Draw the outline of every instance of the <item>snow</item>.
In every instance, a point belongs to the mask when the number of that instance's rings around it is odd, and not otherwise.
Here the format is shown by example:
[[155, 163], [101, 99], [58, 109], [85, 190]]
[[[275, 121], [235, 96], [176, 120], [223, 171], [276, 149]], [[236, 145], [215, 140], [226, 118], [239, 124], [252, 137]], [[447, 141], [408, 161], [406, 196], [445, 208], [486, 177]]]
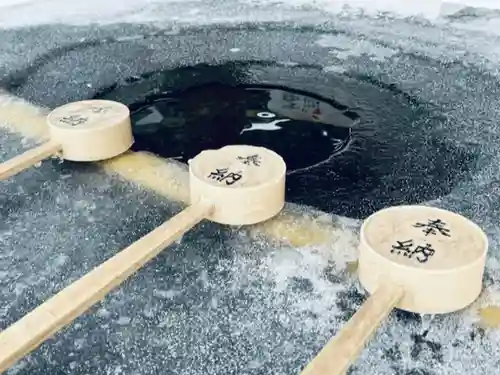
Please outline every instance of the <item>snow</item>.
[[[90, 0], [83, 2], [74, 2], [69, 5], [65, 0], [0, 0], [0, 27], [17, 27], [53, 23], [87, 24], [92, 23], [112, 23], [118, 20], [122, 22], [163, 22], [170, 20], [194, 22], [206, 20], [204, 10], [208, 8], [216, 8], [232, 2], [225, 0], [218, 1], [194, 0], [185, 1], [175, 0], [136, 0], [108, 1]], [[493, 9], [500, 9], [500, 3], [496, 0], [336, 0], [235, 0], [231, 4], [255, 9], [255, 15], [246, 15], [242, 13], [224, 17], [225, 20], [260, 19], [265, 14], [258, 11], [259, 8], [276, 7], [283, 9], [299, 10], [303, 8], [316, 9], [334, 14], [341, 12], [347, 7], [372, 14], [380, 12], [390, 12], [400, 16], [422, 16], [430, 19], [434, 19], [444, 12], [457, 11], [466, 7], [471, 7]]]
[[[231, 1], [223, 1], [190, 0], [186, 1], [174, 0], [134, 0], [112, 1], [105, 2], [97, 0], [91, 0], [83, 2], [74, 2], [70, 5], [64, 0], [1, 0], [0, 5], [0, 27], [15, 27], [51, 23], [87, 24], [96, 22], [101, 23], [112, 23], [119, 19], [124, 22], [157, 22], [161, 23], [167, 20], [198, 22], [206, 19], [205, 8], [217, 8]], [[343, 0], [284, 0], [280, 1], [262, 0], [241, 0], [232, 2], [231, 6], [249, 7], [257, 10], [252, 14], [248, 15], [243, 12], [224, 17], [224, 19], [248, 19], [261, 20], [264, 15], [257, 9], [268, 6], [282, 8], [296, 9], [311, 7], [334, 13], [341, 12], [346, 5], [355, 9], [361, 9], [366, 12], [391, 11], [404, 16], [419, 14], [434, 19], [440, 12], [441, 0]]]

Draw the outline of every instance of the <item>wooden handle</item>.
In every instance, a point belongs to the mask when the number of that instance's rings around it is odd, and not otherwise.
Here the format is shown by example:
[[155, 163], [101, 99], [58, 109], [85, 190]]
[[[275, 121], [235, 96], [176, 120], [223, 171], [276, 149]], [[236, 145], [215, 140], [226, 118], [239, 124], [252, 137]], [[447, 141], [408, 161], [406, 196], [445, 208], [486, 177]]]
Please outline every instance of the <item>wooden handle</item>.
[[6, 179], [18, 173], [53, 155], [61, 151], [61, 147], [59, 144], [49, 141], [39, 146], [29, 150], [1, 164], [0, 165], [0, 180]]
[[303, 370], [300, 375], [342, 375], [346, 373], [351, 363], [364, 347], [366, 343], [381, 323], [389, 314], [403, 296], [403, 290], [399, 287], [392, 285], [386, 285], [381, 287], [365, 301], [361, 308], [357, 311], [345, 325]]
[[213, 206], [200, 203], [190, 206], [167, 222], [158, 227], [108, 260], [101, 264], [42, 304], [0, 333], [0, 374], [24, 356], [39, 346], [45, 340], [67, 325], [93, 305], [103, 299], [105, 295], [120, 284], [184, 233], [210, 214]]

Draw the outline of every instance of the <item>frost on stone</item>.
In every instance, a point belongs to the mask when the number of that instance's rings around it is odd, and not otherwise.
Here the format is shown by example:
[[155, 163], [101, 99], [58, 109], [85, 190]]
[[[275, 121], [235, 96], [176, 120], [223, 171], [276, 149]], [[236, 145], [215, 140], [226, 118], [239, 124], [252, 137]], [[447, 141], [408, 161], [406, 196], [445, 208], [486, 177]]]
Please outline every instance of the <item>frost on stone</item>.
[[[8, 374], [167, 374], [186, 375], [211, 374], [264, 375], [296, 375], [358, 308], [366, 297], [352, 272], [356, 254], [358, 221], [312, 211], [309, 207], [289, 205], [280, 220], [267, 223], [271, 227], [227, 228], [206, 221], [184, 235], [182, 241], [172, 245], [110, 295], [50, 341], [11, 368]], [[297, 49], [297, 43], [286, 44], [284, 27], [276, 39], [268, 40], [274, 33], [262, 31], [263, 49], [256, 49], [255, 56], [276, 46], [287, 52], [278, 59], [325, 65], [328, 74], [350, 73], [374, 78], [397, 87], [438, 113], [440, 119], [431, 130], [460, 147], [479, 149], [479, 155], [470, 174], [464, 175], [450, 194], [425, 202], [461, 212], [482, 226], [489, 236], [490, 244], [483, 295], [470, 309], [444, 316], [421, 316], [395, 311], [382, 325], [353, 366], [351, 374], [439, 375], [458, 374], [492, 375], [498, 368], [499, 330], [482, 326], [486, 315], [490, 322], [498, 321], [498, 311], [485, 309], [500, 305], [500, 278], [498, 217], [500, 213], [498, 126], [499, 111], [498, 78], [498, 13], [482, 17], [470, 11], [434, 24], [387, 18], [341, 17], [333, 19], [336, 28], [306, 35], [309, 44], [300, 45], [301, 56], [287, 56]], [[30, 169], [0, 184], [0, 329], [4, 327], [177, 212], [179, 205], [87, 166], [46, 161], [37, 169]], [[29, 144], [0, 132], [0, 160], [13, 156]], [[154, 60], [169, 61], [160, 40], [143, 39], [149, 50], [157, 49]], [[185, 173], [180, 166], [169, 188], [177, 186], [177, 197], [185, 197]], [[14, 22], [51, 19], [31, 8], [28, 15], [20, 6], [25, 18], [9, 17]], [[255, 41], [247, 31], [238, 44], [243, 54]], [[90, 19], [72, 14], [72, 20], [86, 23], [99, 19], [97, 8], [87, 8], [94, 12]], [[275, 4], [273, 11], [240, 15], [260, 20], [261, 13], [279, 19]], [[26, 64], [25, 54], [6, 52], [10, 61]], [[172, 174], [159, 172], [154, 178], [169, 180]], [[1, 10], [0, 21], [8, 24], [8, 12]], [[298, 228], [292, 235], [279, 237], [290, 228]], [[216, 12], [236, 8], [225, 3]], [[402, 126], [412, 126], [413, 118], [409, 118]], [[208, 12], [205, 20], [218, 19]], [[114, 16], [111, 10], [101, 17]], [[141, 1], [127, 3], [138, 7]], [[146, 183], [152, 177], [142, 175]], [[423, 169], [426, 155], [421, 155]]]

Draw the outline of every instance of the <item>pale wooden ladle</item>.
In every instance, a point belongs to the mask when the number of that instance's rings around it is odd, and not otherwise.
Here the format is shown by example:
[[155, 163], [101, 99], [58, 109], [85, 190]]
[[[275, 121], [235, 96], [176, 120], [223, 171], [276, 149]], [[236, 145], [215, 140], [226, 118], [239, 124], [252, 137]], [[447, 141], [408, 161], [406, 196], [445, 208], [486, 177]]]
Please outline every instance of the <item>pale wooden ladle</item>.
[[127, 106], [117, 102], [106, 100], [84, 100], [63, 105], [53, 110], [47, 117], [47, 122], [50, 138], [49, 140], [7, 161], [0, 164], [0, 180], [6, 179], [26, 169], [47, 158], [60, 154], [63, 159], [75, 161], [93, 162], [112, 158], [123, 153], [129, 149], [134, 142], [130, 118], [130, 113]]
[[418, 205], [396, 206], [380, 210], [366, 219], [361, 227], [360, 236], [358, 274], [360, 283], [371, 295], [363, 305], [344, 326], [303, 370], [300, 375], [343, 375], [384, 320], [394, 308], [421, 314], [440, 314], [449, 313], [463, 309], [476, 300], [482, 289], [482, 283], [488, 246], [487, 236], [477, 225], [464, 217], [446, 210]]

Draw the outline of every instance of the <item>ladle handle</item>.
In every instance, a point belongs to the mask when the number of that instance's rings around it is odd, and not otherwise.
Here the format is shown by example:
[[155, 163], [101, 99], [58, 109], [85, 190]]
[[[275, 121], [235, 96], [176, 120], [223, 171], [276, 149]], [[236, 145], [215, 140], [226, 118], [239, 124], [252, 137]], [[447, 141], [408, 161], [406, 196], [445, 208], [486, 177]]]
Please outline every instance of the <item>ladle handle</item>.
[[403, 291], [400, 287], [393, 285], [380, 286], [377, 291], [370, 296], [361, 307], [342, 328], [304, 369], [300, 375], [345, 375], [350, 365], [358, 355], [381, 323], [387, 317], [403, 296]]
[[103, 299], [106, 295], [183, 234], [209, 215], [212, 209], [210, 204], [199, 203], [190, 206], [134, 243], [101, 264], [33, 310], [22, 318], [0, 333], [0, 374], [24, 356], [39, 346], [43, 342], [75, 319], [93, 305]]
[[45, 159], [58, 153], [61, 149], [60, 145], [52, 141], [48, 141], [17, 156], [5, 162], [0, 164], [0, 180], [6, 179], [28, 168]]

